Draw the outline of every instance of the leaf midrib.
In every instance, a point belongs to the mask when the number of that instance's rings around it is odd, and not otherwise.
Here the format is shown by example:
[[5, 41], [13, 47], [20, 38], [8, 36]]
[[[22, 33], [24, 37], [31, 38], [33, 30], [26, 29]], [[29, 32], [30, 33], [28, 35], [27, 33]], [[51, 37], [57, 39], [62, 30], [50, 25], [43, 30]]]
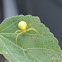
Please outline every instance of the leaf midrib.
[[[31, 36], [35, 35], [42, 36], [51, 37], [49, 34], [48, 36], [46, 35], [35, 34], [26, 34], [28, 37], [28, 35]], [[14, 33], [0, 33], [1, 34], [13, 34], [14, 36]], [[17, 32], [16, 34], [18, 34]], [[52, 37], [53, 37], [53, 36], [52, 35]]]

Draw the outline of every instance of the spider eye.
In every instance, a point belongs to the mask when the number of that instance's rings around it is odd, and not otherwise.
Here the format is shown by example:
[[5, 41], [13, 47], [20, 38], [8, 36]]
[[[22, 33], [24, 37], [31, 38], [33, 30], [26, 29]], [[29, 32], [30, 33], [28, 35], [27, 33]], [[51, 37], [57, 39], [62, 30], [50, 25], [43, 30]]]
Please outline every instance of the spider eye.
[[28, 24], [24, 21], [22, 21], [18, 23], [18, 27], [23, 30], [26, 29], [27, 25]]

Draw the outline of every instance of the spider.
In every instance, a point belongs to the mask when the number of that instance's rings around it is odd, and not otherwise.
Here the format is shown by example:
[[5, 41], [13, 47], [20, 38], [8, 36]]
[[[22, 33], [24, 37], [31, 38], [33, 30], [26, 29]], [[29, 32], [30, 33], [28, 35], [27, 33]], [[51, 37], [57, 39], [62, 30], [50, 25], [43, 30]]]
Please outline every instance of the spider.
[[21, 34], [31, 30], [33, 30], [38, 33], [39, 33], [36, 29], [32, 28], [25, 29], [27, 28], [27, 23], [24, 21], [20, 21], [18, 24], [18, 28], [22, 29], [20, 30], [18, 30], [14, 33], [21, 32], [17, 34], [16, 39], [16, 45], [17, 43], [17, 37]]

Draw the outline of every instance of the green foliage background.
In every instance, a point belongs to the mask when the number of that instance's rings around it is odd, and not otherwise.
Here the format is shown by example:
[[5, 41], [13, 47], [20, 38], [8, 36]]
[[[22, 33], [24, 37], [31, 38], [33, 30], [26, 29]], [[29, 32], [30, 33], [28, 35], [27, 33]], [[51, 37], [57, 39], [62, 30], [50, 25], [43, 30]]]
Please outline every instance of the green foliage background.
[[[59, 46], [58, 43], [58, 41], [46, 26], [42, 23], [40, 21], [39, 17], [35, 16], [28, 15], [24, 16], [25, 15], [18, 15], [20, 16], [16, 16], [9, 18], [8, 18], [5, 20], [0, 24], [0, 54], [3, 54], [6, 58], [7, 59], [8, 59], [12, 62], [62, 62], [62, 51]], [[17, 44], [16, 43], [16, 39], [15, 41], [16, 37], [17, 33], [18, 34], [17, 32], [14, 36], [14, 34], [16, 30], [20, 30], [18, 27], [18, 23], [21, 21], [26, 21], [28, 25], [27, 29], [31, 27], [35, 28], [40, 34], [37, 33], [32, 30], [28, 32], [27, 32], [24, 34], [19, 35], [18, 37]]]

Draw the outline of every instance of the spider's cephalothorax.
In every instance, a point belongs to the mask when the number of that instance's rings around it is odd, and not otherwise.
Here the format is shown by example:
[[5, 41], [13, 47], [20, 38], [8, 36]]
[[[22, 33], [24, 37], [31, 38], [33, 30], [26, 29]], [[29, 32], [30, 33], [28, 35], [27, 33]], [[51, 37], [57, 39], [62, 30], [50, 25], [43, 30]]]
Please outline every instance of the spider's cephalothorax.
[[22, 30], [18, 30], [14, 33], [21, 32], [17, 34], [16, 39], [16, 45], [17, 43], [17, 37], [21, 34], [26, 32], [27, 31], [33, 30], [37, 32], [38, 32], [36, 29], [32, 28], [25, 29], [27, 28], [27, 23], [24, 21], [22, 21], [18, 23], [18, 27]]

